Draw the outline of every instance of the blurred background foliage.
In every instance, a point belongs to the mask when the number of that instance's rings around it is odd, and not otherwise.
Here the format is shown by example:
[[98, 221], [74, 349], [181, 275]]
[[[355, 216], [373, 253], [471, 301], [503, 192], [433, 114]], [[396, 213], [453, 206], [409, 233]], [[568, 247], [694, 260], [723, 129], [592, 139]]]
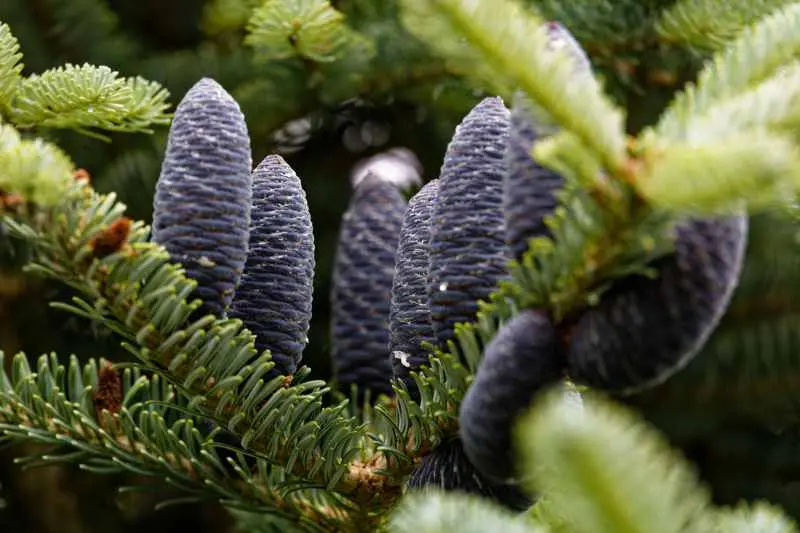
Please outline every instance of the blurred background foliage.
[[[304, 362], [312, 367], [314, 376], [328, 379], [329, 278], [340, 217], [349, 201], [349, 175], [356, 161], [393, 147], [406, 146], [419, 156], [425, 180], [436, 177], [445, 147], [458, 121], [484, 94], [461, 79], [399, 25], [395, 0], [271, 0], [0, 0], [0, 20], [8, 23], [22, 45], [26, 74], [68, 63], [106, 64], [124, 75], [138, 75], [165, 84], [174, 105], [201, 76], [214, 77], [241, 103], [251, 133], [255, 163], [271, 152], [282, 153], [304, 182], [314, 222], [317, 252], [313, 323]], [[798, 338], [797, 233], [782, 217], [760, 216], [752, 224], [749, 262], [732, 310], [702, 356], [663, 386], [628, 402], [636, 405], [693, 459], [721, 502], [764, 495], [782, 504], [796, 502], [800, 479], [800, 456], [795, 428]], [[225, 512], [212, 505], [179, 506], [154, 513], [151, 508], [165, 493], [116, 495], [115, 489], [127, 479], [93, 476], [70, 466], [22, 473], [12, 462], [18, 450], [0, 449], [0, 532], [58, 533], [189, 530], [223, 532], [232, 526]], [[675, 2], [664, 0], [581, 1], [527, 0], [548, 17], [564, 23], [584, 45], [609, 92], [628, 109], [628, 128], [632, 133], [653, 122], [675, 91], [695, 75], [707, 51], [659, 37], [653, 26], [661, 10]], [[11, 353], [22, 350], [32, 356], [51, 351], [87, 357], [127, 358], [110, 334], [46, 306], [48, 301], [69, 299], [68, 289], [21, 276], [18, 268], [25, 251], [4, 241], [0, 256], [0, 348]], [[110, 143], [68, 132], [46, 131], [91, 177], [99, 192], [117, 191], [133, 217], [150, 221], [153, 193], [166, 140], [166, 127], [150, 135], [112, 134]], [[282, 5], [308, 10], [323, 6], [320, 17], [343, 14], [343, 23], [328, 35], [314, 29], [269, 25]], [[291, 22], [291, 10], [279, 15]]]

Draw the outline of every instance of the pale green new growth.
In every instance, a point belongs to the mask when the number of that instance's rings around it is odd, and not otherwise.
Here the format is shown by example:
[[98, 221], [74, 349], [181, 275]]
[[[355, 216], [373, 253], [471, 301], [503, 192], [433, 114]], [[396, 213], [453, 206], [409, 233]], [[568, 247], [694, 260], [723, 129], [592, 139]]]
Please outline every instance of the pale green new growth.
[[7, 193], [15, 193], [21, 195], [23, 199], [44, 206], [52, 205], [62, 200], [63, 195], [72, 179], [74, 167], [71, 159], [56, 146], [39, 139], [27, 140], [22, 138], [11, 125], [0, 123], [0, 190]]
[[696, 83], [690, 85], [682, 92], [677, 95], [654, 128], [655, 133], [666, 139], [684, 139], [687, 135], [687, 125], [692, 118], [706, 114], [712, 106], [719, 104], [725, 99], [739, 95], [772, 76], [782, 67], [800, 55], [800, 3], [794, 3], [766, 17], [743, 31], [737, 39], [721, 52], [717, 53], [701, 72]]
[[751, 211], [784, 203], [790, 199], [800, 187], [800, 150], [788, 137], [759, 130], [750, 130], [720, 139], [692, 145], [680, 144], [669, 146], [654, 156], [653, 168], [641, 176], [637, 183], [639, 191], [654, 206], [677, 211], [687, 210], [707, 213], [730, 212], [746, 207]]
[[40, 75], [32, 75], [20, 84], [11, 112], [11, 120], [21, 127], [77, 128], [86, 132], [90, 127], [114, 131], [150, 131], [149, 126], [153, 124], [166, 124], [170, 118], [166, 115], [168, 92], [155, 83], [136, 78], [132, 79], [119, 78], [118, 73], [107, 67], [87, 65], [77, 66], [68, 64], [64, 67], [49, 70]]
[[660, 36], [669, 41], [705, 49], [718, 49], [724, 46], [741, 32], [743, 28], [757, 21], [771, 12], [792, 2], [791, 0], [681, 0], [664, 10], [655, 25]]
[[749, 506], [744, 504], [732, 510], [726, 509], [720, 510], [717, 517], [717, 523], [714, 531], [718, 533], [798, 533], [797, 526], [778, 508], [763, 502], [758, 502]]
[[481, 84], [508, 98], [516, 88], [522, 89], [537, 106], [547, 111], [556, 125], [576, 135], [612, 173], [621, 169], [625, 153], [624, 115], [602, 92], [598, 84], [582, 82], [575, 78], [573, 65], [565, 52], [548, 50], [544, 21], [513, 0], [476, 1], [472, 0], [401, 0], [403, 22], [408, 30], [423, 40], [459, 70], [479, 80]]
[[794, 61], [781, 69], [774, 75], [748, 91], [724, 100], [708, 109], [706, 113], [692, 117], [686, 122], [686, 137], [690, 144], [702, 144], [709, 141], [720, 141], [731, 135], [738, 135], [743, 131], [759, 129], [769, 129], [784, 133], [794, 134], [795, 138], [800, 138], [794, 133], [800, 121], [800, 61]]
[[404, 503], [397, 509], [392, 518], [390, 529], [393, 533], [522, 533], [546, 533], [545, 529], [537, 527], [526, 521], [524, 516], [514, 515], [482, 499], [471, 497], [458, 493], [448, 493], [426, 492], [427, 493], [407, 497]]
[[553, 393], [542, 399], [518, 426], [517, 444], [531, 488], [547, 497], [555, 516], [569, 518], [570, 530], [576, 533], [706, 533], [710, 524], [709, 500], [688, 465], [671, 450], [654, 431], [625, 410], [592, 396], [584, 404], [583, 409], [575, 409], [562, 394]]
[[248, 34], [244, 42], [254, 47], [261, 56], [267, 59], [284, 59], [296, 56], [318, 62], [331, 62], [336, 60], [353, 39], [359, 38], [344, 22], [344, 16], [332, 6], [328, 0], [269, 0], [253, 11], [247, 26]]
[[212, 34], [219, 34], [227, 31], [236, 30], [244, 26], [249, 18], [253, 9], [264, 4], [264, 0], [212, 0], [205, 3], [203, 14], [202, 26], [205, 32]]
[[18, 42], [7, 24], [0, 22], [0, 114], [7, 112], [10, 107], [11, 100], [18, 86], [22, 79], [21, 73], [23, 66], [21, 62], [22, 56]]

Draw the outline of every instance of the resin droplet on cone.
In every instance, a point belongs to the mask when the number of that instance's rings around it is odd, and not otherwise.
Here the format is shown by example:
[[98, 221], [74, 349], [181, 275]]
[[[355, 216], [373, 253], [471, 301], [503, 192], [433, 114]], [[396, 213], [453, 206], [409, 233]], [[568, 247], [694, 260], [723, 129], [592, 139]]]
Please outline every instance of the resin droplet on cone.
[[246, 328], [256, 335], [255, 346], [259, 352], [269, 350], [276, 365], [267, 378], [294, 373], [302, 358], [311, 319], [315, 260], [312, 224], [305, 192], [296, 173], [280, 156], [270, 155], [265, 158], [253, 173], [253, 203], [248, 255], [243, 275], [232, 304], [230, 317], [242, 319]]
[[215, 81], [205, 77], [191, 88], [177, 107], [170, 130], [166, 152], [155, 191], [152, 236], [153, 240], [165, 247], [174, 261], [182, 264], [188, 276], [199, 283], [194, 295], [205, 302], [200, 311], [222, 316], [232, 299], [246, 262], [251, 208], [251, 174], [252, 162], [250, 142], [244, 118], [238, 105], [228, 93]]

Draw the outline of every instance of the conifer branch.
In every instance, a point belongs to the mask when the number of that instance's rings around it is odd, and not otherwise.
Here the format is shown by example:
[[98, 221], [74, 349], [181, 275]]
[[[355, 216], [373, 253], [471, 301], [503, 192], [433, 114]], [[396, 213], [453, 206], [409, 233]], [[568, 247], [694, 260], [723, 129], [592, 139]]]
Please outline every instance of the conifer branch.
[[712, 516], [708, 496], [688, 466], [653, 431], [627, 411], [591, 395], [580, 408], [551, 392], [520, 422], [517, 442], [531, 489], [545, 495], [556, 516], [568, 517], [570, 530], [583, 533], [668, 533], [709, 531]]
[[755, 532], [788, 533], [797, 533], [798, 529], [796, 524], [786, 517], [783, 511], [772, 505], [762, 502], [757, 502], [753, 504], [741, 504], [735, 508], [722, 510], [718, 513], [715, 531], [722, 533], [751, 533]]
[[434, 492], [410, 496], [404, 502], [394, 513], [390, 527], [393, 533], [447, 533], [457, 531], [461, 533], [483, 533], [487, 532], [520, 533], [545, 533], [546, 529], [533, 525], [523, 516], [515, 515], [490, 503], [485, 500], [456, 493]]
[[[51, 446], [44, 453], [25, 457], [20, 461], [26, 466], [76, 462], [87, 471], [104, 474], [129, 471], [142, 475], [162, 479], [198, 500], [217, 498], [231, 506], [275, 515], [291, 522], [299, 522], [303, 531], [320, 531], [307, 518], [308, 499], [298, 492], [292, 496], [276, 475], [255, 475], [237, 468], [238, 475], [230, 475], [191, 417], [179, 416], [171, 407], [182, 403], [171, 386], [157, 375], [149, 378], [128, 367], [120, 376], [107, 362], [90, 360], [82, 367], [74, 356], [67, 367], [61, 365], [55, 354], [39, 357], [36, 368], [31, 370], [23, 353], [13, 358], [11, 375], [2, 370], [3, 357], [0, 353], [0, 431], [7, 440], [31, 440]], [[263, 474], [265, 467], [261, 459], [257, 472]]]
[[10, 28], [7, 24], [0, 22], [0, 114], [7, 114], [10, 108], [10, 103], [18, 87], [22, 80], [21, 74], [23, 66], [21, 62], [22, 56], [20, 49], [19, 42], [11, 32]]
[[33, 75], [23, 80], [19, 86], [10, 113], [11, 120], [20, 127], [74, 128], [91, 135], [91, 129], [131, 132], [152, 132], [149, 127], [154, 124], [167, 124], [170, 117], [166, 114], [168, 93], [156, 83], [137, 78], [129, 79], [119, 77], [117, 72], [105, 66], [97, 67], [88, 64], [77, 66], [69, 65], [49, 70], [40, 75]]
[[653, 130], [660, 138], [680, 140], [687, 138], [687, 125], [690, 119], [706, 114], [710, 108], [728, 98], [734, 97], [754, 87], [770, 77], [800, 54], [800, 3], [793, 3], [760, 20], [744, 30], [733, 42], [714, 56], [700, 73], [697, 81], [678, 94], [670, 105], [664, 112]]
[[356, 40], [363, 39], [345, 24], [343, 15], [332, 6], [328, 0], [274, 0], [264, 3], [253, 11], [248, 23], [245, 43], [254, 47], [257, 53], [264, 59], [285, 59], [296, 57], [321, 63], [332, 62], [339, 58], [345, 49]]
[[[46, 228], [5, 220], [13, 233], [37, 245], [39, 256], [29, 268], [34, 272], [68, 283], [86, 297], [60, 307], [103, 324], [124, 339], [123, 345], [150, 369], [164, 376], [190, 398], [189, 408], [211, 418], [242, 438], [242, 445], [270, 463], [285, 468], [295, 487], [317, 488], [363, 498], [361, 483], [369, 482], [351, 464], [360, 451], [364, 430], [344, 414], [345, 403], [323, 408], [322, 397], [328, 390], [323, 381], [303, 381], [308, 369], [300, 369], [290, 381], [280, 376], [266, 383], [261, 377], [273, 366], [268, 353], [259, 356], [254, 350], [252, 333], [242, 329], [241, 321], [206, 316], [188, 324], [188, 318], [201, 302], [187, 300], [197, 283], [184, 277], [183, 270], [169, 263], [169, 257], [163, 248], [147, 241], [148, 230], [142, 223], [122, 224], [125, 206], [116, 202], [114, 195], [99, 196], [83, 184], [75, 184], [64, 196], [64, 200], [50, 210], [47, 219], [59, 222]], [[380, 492], [370, 495], [380, 500]]]
[[800, 189], [800, 149], [790, 138], [753, 129], [715, 142], [710, 140], [703, 144], [690, 145], [680, 144], [665, 147], [660, 153], [653, 154], [652, 167], [644, 170], [637, 183], [638, 189], [653, 206], [674, 211], [690, 211], [705, 213], [735, 212], [745, 206], [751, 211], [784, 203]]
[[689, 143], [702, 143], [710, 141], [719, 141], [729, 136], [736, 135], [743, 131], [763, 129], [774, 130], [779, 133], [791, 134], [800, 119], [800, 62], [795, 61], [788, 64], [772, 76], [748, 91], [724, 100], [710, 107], [706, 113], [694, 116], [686, 122], [686, 136]]
[[564, 52], [548, 50], [544, 21], [513, 0], [498, 0], [490, 2], [479, 2], [463, 0], [402, 0], [402, 19], [408, 30], [424, 41], [452, 64], [454, 68], [475, 78], [484, 86], [505, 97], [509, 97], [518, 87], [540, 108], [545, 109], [559, 127], [574, 134], [587, 146], [606, 169], [613, 174], [622, 173], [626, 150], [623, 112], [614, 106], [596, 83], [575, 83], [572, 64]]
[[38, 205], [47, 206], [59, 201], [71, 180], [74, 166], [68, 156], [56, 146], [38, 139], [22, 139], [19, 133], [11, 125], [0, 123], [0, 167], [3, 171], [0, 175], [0, 190], [5, 194], [17, 194], [16, 203], [32, 202]]
[[708, 50], [715, 50], [723, 47], [733, 39], [745, 28], [772, 12], [792, 2], [792, 0], [711, 0], [700, 2], [689, 0], [680, 0], [662, 11], [655, 25], [656, 30], [663, 39], [676, 44], [687, 45]]

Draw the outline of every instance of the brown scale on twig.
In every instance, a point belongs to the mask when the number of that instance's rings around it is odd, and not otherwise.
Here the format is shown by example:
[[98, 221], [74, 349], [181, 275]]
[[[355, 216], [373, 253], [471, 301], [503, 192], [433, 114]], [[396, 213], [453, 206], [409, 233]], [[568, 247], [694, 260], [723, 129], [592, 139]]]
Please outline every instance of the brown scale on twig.
[[98, 384], [93, 396], [97, 419], [103, 423], [107, 422], [107, 414], [115, 415], [119, 413], [122, 407], [123, 394], [121, 378], [110, 362], [105, 362], [98, 374]]
[[102, 258], [119, 251], [125, 247], [127, 243], [132, 223], [131, 219], [127, 217], [120, 217], [92, 239], [90, 245], [92, 248], [94, 257], [98, 258]]
[[20, 208], [23, 207], [26, 202], [25, 198], [19, 194], [15, 193], [7, 192], [0, 190], [0, 211], [5, 211], [13, 213], [19, 212]]
[[91, 181], [91, 177], [89, 173], [85, 169], [81, 168], [74, 171], [73, 176], [74, 181], [82, 182], [88, 185]]

